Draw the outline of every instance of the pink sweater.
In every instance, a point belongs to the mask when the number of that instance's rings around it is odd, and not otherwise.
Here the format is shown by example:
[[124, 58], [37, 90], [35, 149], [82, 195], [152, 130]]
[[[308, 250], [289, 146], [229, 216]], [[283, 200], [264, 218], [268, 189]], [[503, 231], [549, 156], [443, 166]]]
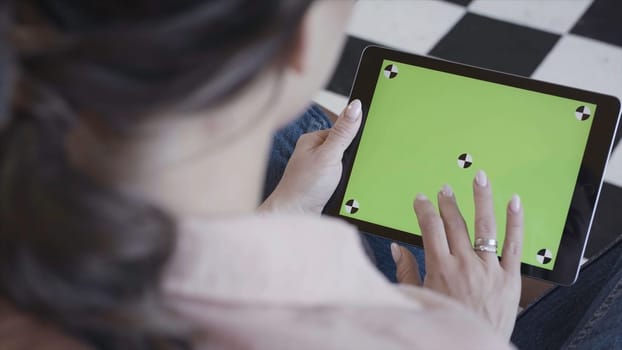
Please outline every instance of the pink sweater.
[[168, 270], [164, 285], [166, 296], [176, 310], [206, 331], [207, 337], [199, 349], [478, 349], [508, 349], [512, 346], [494, 333], [489, 325], [457, 303], [443, 296], [421, 288], [390, 284], [375, 268], [364, 253], [356, 229], [336, 220], [304, 216], [255, 216], [222, 220], [186, 220], [180, 223], [178, 248]]

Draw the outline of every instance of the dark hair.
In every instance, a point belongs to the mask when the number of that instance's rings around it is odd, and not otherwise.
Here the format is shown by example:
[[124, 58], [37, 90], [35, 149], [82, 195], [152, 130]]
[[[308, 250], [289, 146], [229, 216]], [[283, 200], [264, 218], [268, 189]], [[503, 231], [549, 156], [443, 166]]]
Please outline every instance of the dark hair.
[[141, 119], [163, 112], [183, 112], [207, 108], [231, 96], [286, 51], [311, 0], [22, 0], [16, 1], [0, 0], [0, 183], [0, 297], [9, 301], [21, 310], [57, 324], [69, 334], [102, 349], [168, 349], [190, 346], [189, 335], [184, 327], [172, 319], [160, 297], [159, 286], [163, 270], [175, 246], [175, 221], [162, 210], [113, 188], [102, 186], [70, 165], [64, 150], [66, 133], [78, 121], [107, 132], [126, 133]]

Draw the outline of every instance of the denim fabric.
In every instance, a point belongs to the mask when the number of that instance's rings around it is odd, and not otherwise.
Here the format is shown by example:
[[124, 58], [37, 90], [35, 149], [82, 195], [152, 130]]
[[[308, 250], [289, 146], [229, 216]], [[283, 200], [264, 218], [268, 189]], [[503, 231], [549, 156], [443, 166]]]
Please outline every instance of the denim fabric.
[[556, 287], [527, 309], [518, 317], [512, 340], [520, 349], [622, 349], [622, 240], [619, 240], [615, 245], [600, 256], [584, 266], [575, 285], [571, 287]]
[[[600, 256], [584, 266], [577, 282], [571, 287], [556, 287], [520, 314], [512, 338], [513, 343], [521, 349], [622, 349], [622, 239]], [[313, 105], [298, 119], [276, 134], [268, 168], [264, 193], [264, 198], [271, 193], [280, 179], [297, 141], [300, 135], [322, 129], [330, 128], [331, 122], [321, 109]], [[390, 240], [369, 234], [361, 233], [362, 241], [370, 257], [380, 271], [390, 280], [395, 282], [395, 267], [390, 250]], [[423, 250], [415, 247], [406, 246], [416, 257], [423, 276], [425, 271]]]

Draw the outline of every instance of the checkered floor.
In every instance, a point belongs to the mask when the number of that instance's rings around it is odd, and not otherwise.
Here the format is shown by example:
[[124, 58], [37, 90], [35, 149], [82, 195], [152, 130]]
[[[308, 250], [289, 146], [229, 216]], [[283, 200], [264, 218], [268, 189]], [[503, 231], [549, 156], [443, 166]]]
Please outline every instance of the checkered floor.
[[[376, 0], [361, 0], [357, 2], [346, 46], [336, 71], [326, 90], [316, 97], [316, 101], [337, 113], [345, 106], [361, 53], [366, 46], [374, 44], [441, 58], [609, 94], [622, 99], [622, 1], [617, 0]], [[622, 233], [622, 147], [616, 147], [611, 160], [586, 256], [591, 257]]]

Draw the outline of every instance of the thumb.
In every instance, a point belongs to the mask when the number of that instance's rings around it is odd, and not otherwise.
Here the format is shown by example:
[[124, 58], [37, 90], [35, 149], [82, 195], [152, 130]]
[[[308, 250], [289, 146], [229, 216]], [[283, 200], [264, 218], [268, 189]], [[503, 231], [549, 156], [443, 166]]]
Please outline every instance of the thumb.
[[361, 124], [362, 108], [360, 100], [356, 99], [349, 104], [347, 108], [343, 111], [333, 126], [329, 131], [328, 135], [323, 145], [323, 147], [326, 151], [334, 154], [341, 159], [345, 150], [349, 147], [357, 133]]
[[409, 250], [395, 243], [391, 243], [391, 250], [392, 256], [396, 264], [396, 277], [399, 283], [421, 286], [422, 284], [417, 261]]

